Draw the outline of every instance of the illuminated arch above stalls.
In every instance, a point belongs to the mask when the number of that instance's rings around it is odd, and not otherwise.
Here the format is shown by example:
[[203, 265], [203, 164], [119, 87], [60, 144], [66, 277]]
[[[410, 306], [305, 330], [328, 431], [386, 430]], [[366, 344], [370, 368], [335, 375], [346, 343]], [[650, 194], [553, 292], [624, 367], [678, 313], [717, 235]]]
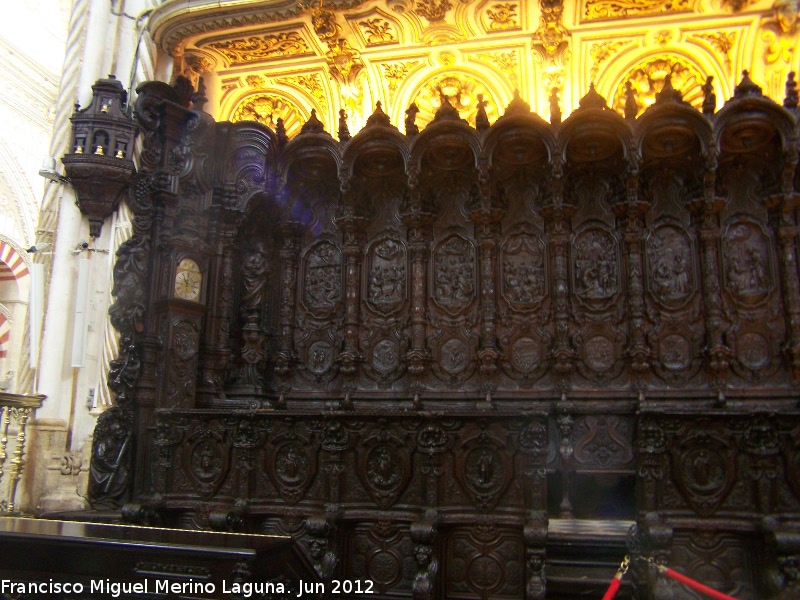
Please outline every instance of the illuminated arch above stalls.
[[299, 132], [301, 127], [310, 115], [310, 111], [296, 105], [291, 101], [277, 94], [268, 92], [256, 92], [247, 95], [236, 103], [230, 111], [228, 119], [232, 122], [247, 121], [256, 121], [274, 130], [277, 125], [278, 119], [282, 119], [287, 135], [292, 137]]

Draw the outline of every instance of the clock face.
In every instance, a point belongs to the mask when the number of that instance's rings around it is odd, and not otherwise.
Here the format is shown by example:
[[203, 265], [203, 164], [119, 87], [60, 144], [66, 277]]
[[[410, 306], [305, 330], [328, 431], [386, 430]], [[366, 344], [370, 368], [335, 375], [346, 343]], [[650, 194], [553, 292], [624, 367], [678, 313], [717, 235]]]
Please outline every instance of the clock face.
[[196, 263], [189, 259], [183, 259], [177, 269], [174, 284], [174, 291], [176, 296], [182, 299], [194, 301], [198, 299], [200, 295], [202, 279], [202, 275]]

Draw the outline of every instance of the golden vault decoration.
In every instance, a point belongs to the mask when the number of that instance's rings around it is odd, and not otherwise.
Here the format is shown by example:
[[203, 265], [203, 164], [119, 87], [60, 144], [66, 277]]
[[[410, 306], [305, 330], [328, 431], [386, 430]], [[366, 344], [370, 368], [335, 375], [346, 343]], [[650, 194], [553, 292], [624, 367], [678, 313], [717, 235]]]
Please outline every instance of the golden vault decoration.
[[183, 74], [196, 84], [202, 76], [209, 101], [204, 109], [218, 120], [258, 119], [270, 126], [261, 109], [251, 110], [269, 97], [287, 106], [287, 126], [292, 113], [307, 118], [312, 109], [334, 137], [342, 109], [352, 135], [364, 126], [378, 100], [394, 126], [403, 129], [406, 111], [413, 102], [419, 107], [418, 125], [423, 128], [438, 108], [443, 91], [465, 120], [473, 124], [478, 94], [483, 96], [490, 122], [514, 99], [515, 90], [544, 119], [554, 110], [566, 119], [593, 84], [615, 110], [624, 112], [626, 85], [630, 81], [640, 113], [653, 102], [669, 71], [672, 85], [696, 108], [702, 103], [702, 85], [711, 77], [711, 91], [720, 99], [731, 97], [737, 74], [746, 69], [768, 96], [781, 103], [787, 76], [800, 67], [798, 0], [511, 0], [316, 0], [294, 4], [261, 0], [206, 2], [200, 0], [165, 0], [154, 12], [149, 23], [158, 46], [175, 58], [175, 75]]

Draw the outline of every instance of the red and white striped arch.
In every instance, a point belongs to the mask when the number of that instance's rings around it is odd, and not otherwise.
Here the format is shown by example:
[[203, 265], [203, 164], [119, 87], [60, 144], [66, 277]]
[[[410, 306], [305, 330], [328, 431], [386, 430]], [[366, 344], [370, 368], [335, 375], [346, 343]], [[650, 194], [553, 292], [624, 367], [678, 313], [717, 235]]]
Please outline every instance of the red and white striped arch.
[[0, 282], [12, 280], [17, 280], [28, 275], [28, 269], [25, 262], [16, 249], [5, 241], [0, 240]]
[[[11, 281], [18, 281], [29, 275], [29, 271], [26, 263], [23, 258], [15, 248], [9, 243], [0, 239], [0, 287], [4, 282]], [[0, 312], [0, 358], [6, 357], [8, 350], [8, 342], [10, 338], [11, 328], [11, 324], [6, 315]], [[0, 303], [8, 298], [0, 297]]]

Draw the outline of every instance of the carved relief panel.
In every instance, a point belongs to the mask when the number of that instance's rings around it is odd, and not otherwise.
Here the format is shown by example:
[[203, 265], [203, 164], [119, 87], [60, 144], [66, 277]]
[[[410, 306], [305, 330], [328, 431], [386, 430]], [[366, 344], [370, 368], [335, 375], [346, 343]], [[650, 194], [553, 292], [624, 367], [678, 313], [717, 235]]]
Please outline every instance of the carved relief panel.
[[408, 298], [407, 252], [403, 241], [394, 237], [389, 236], [372, 242], [367, 251], [367, 281], [366, 299], [370, 309], [384, 316], [395, 314], [403, 308]]
[[610, 308], [620, 289], [620, 277], [619, 246], [616, 238], [610, 231], [601, 225], [589, 224], [578, 231], [573, 238], [571, 248], [572, 286], [576, 299], [588, 309], [594, 311], [601, 311]]
[[692, 239], [682, 227], [667, 220], [651, 229], [646, 238], [647, 288], [653, 300], [666, 310], [676, 310], [685, 306], [695, 293], [697, 279], [695, 257]]
[[729, 223], [725, 228], [722, 239], [723, 277], [725, 288], [737, 305], [744, 307], [754, 307], [764, 302], [774, 289], [774, 269], [769, 237], [757, 223], [749, 219], [739, 218]]
[[302, 294], [303, 302], [307, 310], [318, 319], [329, 315], [342, 301], [343, 254], [340, 248], [334, 243], [330, 241], [320, 241], [309, 248], [303, 257]]
[[519, 311], [529, 311], [535, 309], [547, 295], [548, 291], [546, 272], [547, 257], [545, 244], [538, 234], [519, 233], [508, 238], [502, 246], [502, 262], [501, 293], [512, 309]]
[[458, 316], [473, 303], [476, 297], [476, 279], [475, 248], [473, 243], [461, 234], [453, 233], [438, 242], [434, 248], [432, 260], [432, 279], [431, 286], [433, 299], [441, 309], [451, 316]]

